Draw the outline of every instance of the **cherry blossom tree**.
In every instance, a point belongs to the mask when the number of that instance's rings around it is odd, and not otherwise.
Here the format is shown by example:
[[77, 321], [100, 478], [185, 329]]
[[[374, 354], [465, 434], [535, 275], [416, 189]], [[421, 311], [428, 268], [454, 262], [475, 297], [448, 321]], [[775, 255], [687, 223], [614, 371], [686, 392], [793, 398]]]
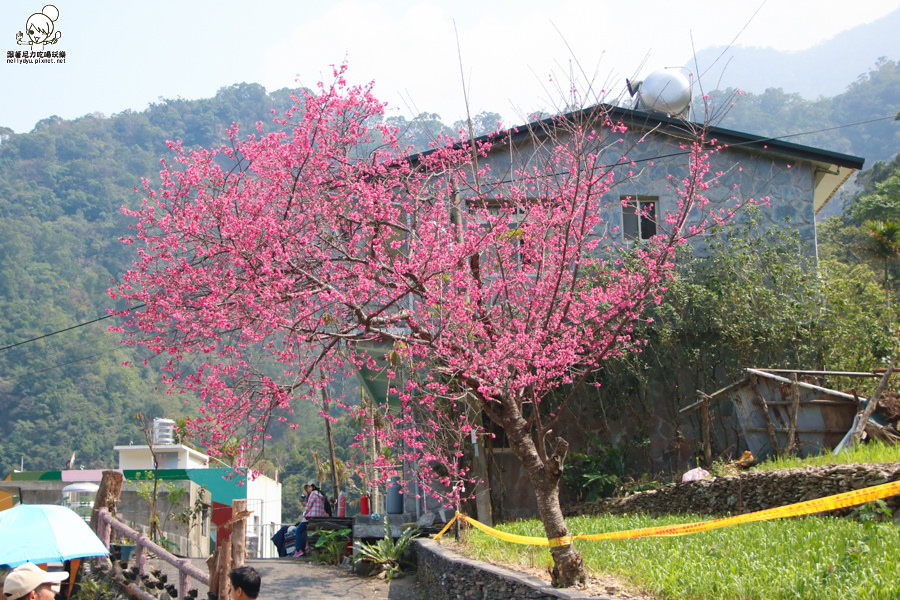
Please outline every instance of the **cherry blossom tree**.
[[[557, 427], [564, 405], [612, 355], [641, 350], [631, 328], [660, 297], [672, 270], [675, 248], [721, 214], [710, 209], [707, 190], [717, 176], [709, 171], [709, 155], [717, 149], [698, 130], [670, 160], [672, 207], [656, 211], [656, 236], [626, 245], [610, 215], [629, 201], [613, 189], [639, 176], [643, 163], [628, 158], [641, 144], [601, 106], [478, 139], [438, 139], [432, 150], [411, 157], [382, 119], [384, 107], [366, 86], [349, 86], [340, 67], [333, 83], [295, 97], [296, 107], [275, 121], [275, 131], [244, 136], [232, 127], [229, 142], [220, 148], [187, 150], [171, 142], [174, 157], [163, 165], [160, 184], [144, 183], [142, 207], [124, 211], [137, 221], [126, 243], [136, 244], [137, 260], [110, 295], [122, 301], [123, 339], [167, 358], [164, 379], [174, 389], [188, 390], [199, 398], [201, 416], [192, 423], [196, 438], [213, 449], [227, 447], [247, 452], [263, 447], [270, 424], [285, 417], [295, 401], [320, 401], [322, 387], [361, 368], [386, 368], [392, 382], [402, 366], [410, 374], [394, 390], [399, 402], [379, 417], [389, 425], [376, 428], [372, 416], [361, 436], [388, 435], [380, 444], [394, 449], [390, 460], [417, 460], [426, 491], [452, 500], [456, 481], [469, 475], [461, 459], [463, 441], [484, 417], [500, 427], [533, 486], [555, 564], [556, 583], [567, 587], [585, 579], [582, 561], [570, 538], [557, 495], [568, 444]], [[362, 350], [374, 344], [386, 349], [379, 354]]]

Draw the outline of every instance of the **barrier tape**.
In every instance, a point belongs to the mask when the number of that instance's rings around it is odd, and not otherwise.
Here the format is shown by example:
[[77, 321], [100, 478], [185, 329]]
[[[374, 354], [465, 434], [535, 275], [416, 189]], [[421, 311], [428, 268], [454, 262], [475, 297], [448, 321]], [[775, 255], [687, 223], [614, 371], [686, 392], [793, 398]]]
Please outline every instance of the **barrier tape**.
[[565, 536], [565, 537], [550, 539], [547, 544], [551, 547], [557, 547], [572, 544], [575, 538], [572, 536]]
[[592, 541], [654, 537], [678, 536], [746, 523], [800, 516], [855, 506], [900, 494], [900, 480], [888, 483], [811, 500], [735, 516], [694, 523], [646, 528], [597, 534], [582, 534], [551, 539], [506, 533], [485, 525], [458, 512], [433, 539], [438, 540], [456, 519], [460, 518], [480, 530], [496, 538], [513, 543], [528, 545], [557, 547], [572, 543], [576, 539]]
[[460, 515], [460, 513], [456, 512], [453, 518], [449, 521], [447, 523], [444, 527], [439, 533], [435, 535], [433, 539], [437, 540], [438, 539], [443, 536], [450, 527], [456, 520]]

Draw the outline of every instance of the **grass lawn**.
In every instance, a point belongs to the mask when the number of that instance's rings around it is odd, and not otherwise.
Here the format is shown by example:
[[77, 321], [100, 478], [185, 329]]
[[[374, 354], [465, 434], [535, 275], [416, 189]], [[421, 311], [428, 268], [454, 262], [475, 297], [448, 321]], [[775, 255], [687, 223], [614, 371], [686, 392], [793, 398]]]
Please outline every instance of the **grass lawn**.
[[[854, 520], [828, 517], [806, 517], [748, 524], [680, 537], [591, 542], [577, 541], [589, 572], [616, 574], [643, 591], [665, 599], [751, 599], [768, 600], [793, 599], [900, 599], [900, 528], [892, 523], [859, 522]], [[551, 563], [549, 552], [544, 548], [520, 546], [501, 541], [475, 530], [467, 536], [467, 554], [475, 558], [514, 565], [548, 567]], [[702, 519], [697, 517], [600, 516], [568, 519], [572, 532], [593, 533], [679, 523]], [[498, 529], [524, 535], [544, 535], [539, 521], [530, 520], [500, 525]]]
[[[685, 599], [792, 600], [900, 599], [900, 527], [883, 513], [883, 504], [874, 503], [856, 508], [856, 519], [812, 516], [746, 524], [677, 537], [605, 541], [576, 541], [591, 574], [614, 574], [643, 591], [666, 600]], [[472, 529], [465, 538], [466, 553], [474, 558], [524, 567], [547, 567], [552, 563], [547, 548], [521, 546], [502, 541]], [[611, 516], [568, 518], [570, 532], [587, 534], [682, 523], [708, 519], [697, 515], [656, 518], [641, 515]], [[900, 448], [879, 449], [871, 444], [841, 457], [774, 463], [776, 468], [847, 462], [898, 462]], [[521, 535], [544, 536], [540, 522], [531, 520], [503, 524], [496, 528]]]

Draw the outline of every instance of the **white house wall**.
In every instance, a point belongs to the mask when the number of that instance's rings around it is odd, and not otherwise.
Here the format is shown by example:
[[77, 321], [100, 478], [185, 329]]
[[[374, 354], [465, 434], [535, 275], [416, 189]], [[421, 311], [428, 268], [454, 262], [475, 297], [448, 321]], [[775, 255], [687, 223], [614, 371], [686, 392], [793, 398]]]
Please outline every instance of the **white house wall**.
[[248, 543], [248, 554], [252, 556], [255, 548], [259, 558], [278, 558], [277, 550], [270, 539], [281, 526], [281, 510], [282, 484], [264, 476], [260, 476], [255, 479], [247, 478], [247, 509], [252, 513], [248, 521], [247, 533]]

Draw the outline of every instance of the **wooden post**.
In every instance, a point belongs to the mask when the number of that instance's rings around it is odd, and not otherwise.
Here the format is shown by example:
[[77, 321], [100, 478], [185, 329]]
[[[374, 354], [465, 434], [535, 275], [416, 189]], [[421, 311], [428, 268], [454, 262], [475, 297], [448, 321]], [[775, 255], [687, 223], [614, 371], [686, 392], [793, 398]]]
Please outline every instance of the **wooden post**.
[[186, 571], [179, 569], [178, 576], [178, 590], [179, 598], [186, 598], [190, 587], [190, 579], [189, 575]]
[[756, 387], [755, 391], [757, 400], [760, 405], [766, 426], [766, 430], [768, 434], [772, 448], [773, 456], [778, 457], [781, 453], [780, 448], [772, 421], [769, 412], [768, 403]]
[[[107, 548], [108, 549], [110, 545], [110, 538], [111, 528], [109, 523], [106, 519], [98, 518], [98, 524], [97, 535]], [[100, 512], [107, 511], [104, 507]]]
[[702, 435], [703, 443], [704, 457], [706, 466], [710, 467], [712, 463], [712, 459], [710, 427], [710, 397], [702, 393], [701, 400]]
[[220, 553], [220, 549], [218, 548], [207, 558], [206, 562], [209, 574], [209, 583], [208, 590], [211, 596], [218, 597], [219, 589], [219, 583], [218, 560]]
[[865, 409], [860, 416], [851, 436], [849, 440], [849, 447], [861, 441], [866, 426], [872, 414], [877, 406], [880, 396], [883, 392], [893, 372], [893, 358], [889, 366], [872, 395], [869, 399]]
[[90, 526], [95, 532], [98, 530], [99, 518], [99, 513], [102, 508], [106, 508], [111, 515], [115, 516], [119, 501], [124, 477], [121, 472], [110, 470], [105, 470], [102, 474], [102, 478], [96, 494], [93, 507], [91, 513]]
[[141, 540], [135, 540], [136, 544], [135, 553], [135, 565], [137, 566], [139, 575], [146, 575], [147, 571], [147, 549], [144, 544], [138, 543]]
[[799, 449], [797, 437], [797, 424], [799, 415], [800, 403], [800, 394], [797, 373], [791, 373], [791, 383], [792, 403], [789, 418], [789, 422], [788, 439], [785, 452], [786, 455], [790, 455]]
[[380, 456], [381, 452], [378, 430], [376, 410], [374, 399], [370, 398], [366, 406], [367, 410], [366, 418], [367, 422], [371, 422], [374, 431], [371, 440], [372, 445], [370, 457], [371, 476], [368, 477], [369, 488], [368, 493], [370, 500], [370, 513], [381, 513], [381, 497], [379, 486], [374, 483], [378, 478], [377, 470], [375, 466], [375, 461], [376, 457]]
[[219, 600], [231, 600], [232, 594], [232, 590], [230, 582], [229, 573], [232, 567], [232, 554], [231, 541], [225, 538], [220, 547], [221, 553], [219, 554], [217, 568], [218, 588], [219, 592], [218, 597]]
[[233, 522], [232, 526], [230, 544], [231, 542], [231, 556], [233, 567], [239, 567], [244, 565], [246, 560], [246, 549], [247, 511], [247, 499], [234, 499], [232, 506], [232, 518]]

